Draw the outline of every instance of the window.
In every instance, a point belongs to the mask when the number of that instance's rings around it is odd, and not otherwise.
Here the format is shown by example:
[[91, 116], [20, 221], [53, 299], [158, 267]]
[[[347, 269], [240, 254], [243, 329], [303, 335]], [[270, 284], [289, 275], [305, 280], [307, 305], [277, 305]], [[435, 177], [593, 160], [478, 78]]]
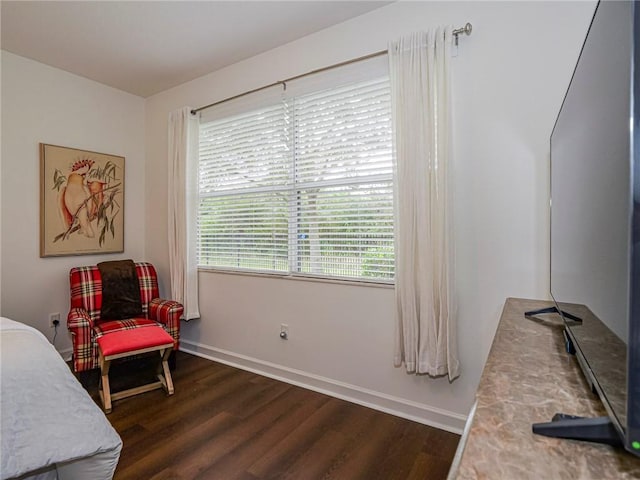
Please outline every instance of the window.
[[392, 164], [390, 90], [388, 78], [379, 78], [288, 96], [248, 110], [201, 123], [199, 161], [198, 266], [332, 278], [391, 282], [394, 277]]

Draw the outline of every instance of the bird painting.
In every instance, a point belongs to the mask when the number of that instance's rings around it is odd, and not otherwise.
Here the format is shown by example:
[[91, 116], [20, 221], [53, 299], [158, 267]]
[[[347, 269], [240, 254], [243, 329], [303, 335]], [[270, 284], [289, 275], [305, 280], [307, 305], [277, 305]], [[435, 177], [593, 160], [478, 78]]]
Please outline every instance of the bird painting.
[[66, 255], [74, 255], [121, 252], [124, 248], [124, 186], [125, 158], [121, 156], [40, 143], [41, 161], [41, 256]]
[[57, 208], [63, 232], [55, 236], [53, 242], [69, 239], [76, 231], [78, 235], [91, 239], [96, 237], [96, 228], [99, 235], [98, 241], [100, 246], [104, 243], [107, 233], [115, 237], [115, 226], [114, 222], [120, 210], [119, 195], [121, 195], [121, 184], [118, 177], [116, 165], [110, 161], [102, 164], [89, 157], [83, 157], [75, 160], [68, 168], [66, 176], [61, 169], [56, 169], [53, 174], [53, 190], [57, 190]]
[[67, 177], [67, 184], [59, 192], [59, 208], [61, 218], [66, 229], [70, 229], [76, 219], [79, 225], [79, 233], [89, 238], [93, 238], [95, 234], [90, 221], [90, 212], [97, 211], [97, 207], [95, 202], [91, 202], [92, 194], [90, 187], [85, 181], [86, 176], [95, 162], [87, 158], [74, 162]]

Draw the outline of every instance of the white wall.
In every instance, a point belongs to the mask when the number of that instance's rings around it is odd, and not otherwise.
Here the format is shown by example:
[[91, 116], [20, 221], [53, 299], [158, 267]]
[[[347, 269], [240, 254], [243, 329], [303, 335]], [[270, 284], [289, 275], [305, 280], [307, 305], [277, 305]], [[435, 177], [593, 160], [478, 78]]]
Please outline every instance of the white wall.
[[[1, 272], [3, 271], [2, 264], [2, 227], [1, 216], [0, 217], [0, 316], [2, 311], [2, 276]], [[0, 214], [1, 214], [2, 196], [2, 182], [1, 180], [3, 176], [3, 165], [1, 152], [2, 140], [2, 127], [1, 129], [2, 122], [1, 118], [2, 116], [0, 113]], [[0, 92], [1, 92], [2, 78], [2, 52], [0, 49]], [[1, 94], [0, 95], [1, 100]]]
[[[594, 9], [594, 2], [398, 2], [149, 98], [146, 105], [147, 204], [156, 214], [146, 216], [146, 253], [165, 279], [168, 273], [166, 232], [167, 118], [169, 111], [187, 105], [196, 107], [291, 76], [386, 48], [388, 41], [409, 32], [442, 24], [462, 25], [468, 21], [473, 23], [473, 36], [461, 38], [460, 53], [453, 61], [454, 95], [454, 121], [455, 222], [459, 308], [459, 341], [462, 375], [457, 381], [410, 376], [392, 366], [394, 292], [390, 289], [201, 272], [200, 277], [201, 318], [183, 326], [183, 347], [218, 359], [298, 382], [453, 430], [459, 429], [470, 407], [505, 297], [547, 298], [548, 286], [548, 139]], [[291, 337], [287, 342], [278, 339], [279, 323], [289, 323]]]
[[[144, 99], [3, 51], [1, 58], [2, 127], [1, 216], [2, 247], [1, 292], [1, 315], [35, 326], [51, 339], [54, 331], [48, 327], [48, 313], [60, 312], [62, 321], [55, 344], [60, 352], [71, 348], [65, 322], [69, 306], [69, 269], [74, 266], [92, 264], [104, 260], [124, 258], [144, 259], [144, 218], [147, 214], [145, 206]], [[39, 185], [39, 142], [125, 156], [125, 252], [121, 254], [39, 258]]]

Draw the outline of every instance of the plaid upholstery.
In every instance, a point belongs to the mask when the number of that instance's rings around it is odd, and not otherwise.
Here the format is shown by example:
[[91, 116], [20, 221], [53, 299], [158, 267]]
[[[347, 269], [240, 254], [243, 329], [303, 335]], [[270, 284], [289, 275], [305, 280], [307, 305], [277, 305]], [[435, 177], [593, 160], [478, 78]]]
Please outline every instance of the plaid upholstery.
[[149, 304], [149, 318], [150, 318], [162, 324], [167, 332], [174, 338], [174, 348], [176, 351], [179, 347], [179, 335], [180, 317], [182, 316], [184, 309], [183, 305], [175, 301], [167, 300], [163, 300], [155, 297]]
[[144, 318], [132, 318], [130, 319], [122, 320], [100, 321], [93, 329], [96, 339], [103, 335], [120, 331], [136, 329], [137, 328], [151, 326], [158, 326], [157, 322]]
[[72, 335], [74, 371], [78, 372], [99, 367], [98, 360], [97, 338], [108, 333], [148, 326], [161, 325], [174, 339], [174, 349], [179, 349], [179, 338], [180, 318], [183, 312], [183, 306], [177, 302], [159, 299], [159, 294], [156, 270], [150, 263], [140, 262], [135, 264], [140, 286], [143, 317], [121, 320], [102, 319], [100, 314], [102, 303], [102, 279], [97, 265], [71, 268], [70, 274], [71, 306], [67, 319], [67, 326]]

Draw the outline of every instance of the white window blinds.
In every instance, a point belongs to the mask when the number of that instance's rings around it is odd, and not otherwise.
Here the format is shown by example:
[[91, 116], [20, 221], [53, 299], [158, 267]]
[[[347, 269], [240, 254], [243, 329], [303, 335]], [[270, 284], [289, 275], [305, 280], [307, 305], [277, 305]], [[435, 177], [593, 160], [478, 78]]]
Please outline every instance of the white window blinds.
[[388, 77], [373, 80], [362, 80], [287, 97], [245, 112], [201, 123], [200, 142], [200, 200], [198, 230], [199, 265], [224, 268], [336, 278], [392, 282], [394, 276], [392, 164], [390, 90]]

